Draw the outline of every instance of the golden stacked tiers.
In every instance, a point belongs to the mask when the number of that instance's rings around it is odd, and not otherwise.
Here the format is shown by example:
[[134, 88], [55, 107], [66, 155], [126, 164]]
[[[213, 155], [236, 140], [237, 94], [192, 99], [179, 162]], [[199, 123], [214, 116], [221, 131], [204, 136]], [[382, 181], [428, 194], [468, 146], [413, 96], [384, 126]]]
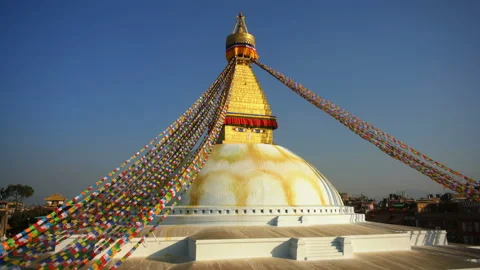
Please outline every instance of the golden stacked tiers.
[[231, 96], [228, 111], [234, 113], [243, 113], [252, 115], [271, 116], [272, 114], [270, 107], [263, 91], [250, 65], [237, 64], [235, 71], [235, 78], [233, 81], [233, 86], [231, 90]]

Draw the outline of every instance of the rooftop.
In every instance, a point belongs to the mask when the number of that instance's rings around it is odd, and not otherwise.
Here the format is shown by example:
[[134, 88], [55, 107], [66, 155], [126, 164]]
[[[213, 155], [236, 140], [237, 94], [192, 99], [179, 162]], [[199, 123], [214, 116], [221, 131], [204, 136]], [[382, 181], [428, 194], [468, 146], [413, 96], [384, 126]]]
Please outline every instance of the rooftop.
[[51, 195], [49, 196], [51, 197], [45, 198], [44, 199], [44, 200], [49, 201], [63, 201], [67, 199], [61, 195], [62, 194], [56, 193]]
[[[236, 227], [226, 226], [189, 226], [185, 225], [163, 226], [156, 229], [155, 236], [168, 238], [175, 237], [188, 237], [192, 239], [202, 240], [211, 239], [234, 239], [257, 238], [281, 238], [304, 237], [322, 237], [346, 235], [361, 235], [384, 234], [390, 234], [396, 231], [410, 231], [421, 230], [421, 228], [410, 227], [377, 223], [368, 223], [323, 225], [318, 225], [291, 227], [259, 226], [240, 226]], [[142, 237], [149, 228], [148, 226], [144, 231], [140, 232], [139, 237]]]

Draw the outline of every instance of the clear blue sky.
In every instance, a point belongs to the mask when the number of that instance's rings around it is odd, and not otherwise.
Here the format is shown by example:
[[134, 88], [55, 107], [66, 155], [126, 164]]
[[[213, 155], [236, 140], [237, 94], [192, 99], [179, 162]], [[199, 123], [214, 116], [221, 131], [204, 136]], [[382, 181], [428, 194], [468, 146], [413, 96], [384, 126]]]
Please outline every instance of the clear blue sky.
[[[244, 12], [250, 32], [256, 36], [261, 61], [293, 78], [323, 96], [432, 157], [480, 181], [479, 105], [480, 88], [480, 1], [297, 1], [133, 1], [0, 1], [0, 187], [14, 182], [28, 184], [36, 188], [36, 201], [53, 192], [73, 196], [93, 183], [131, 155], [178, 117], [209, 85], [225, 66], [224, 49], [225, 38], [231, 31], [238, 11]], [[280, 122], [274, 140], [314, 163], [341, 191], [378, 196], [397, 191], [444, 192], [442, 188], [429, 179], [387, 156], [299, 97], [257, 67], [256, 73]]]

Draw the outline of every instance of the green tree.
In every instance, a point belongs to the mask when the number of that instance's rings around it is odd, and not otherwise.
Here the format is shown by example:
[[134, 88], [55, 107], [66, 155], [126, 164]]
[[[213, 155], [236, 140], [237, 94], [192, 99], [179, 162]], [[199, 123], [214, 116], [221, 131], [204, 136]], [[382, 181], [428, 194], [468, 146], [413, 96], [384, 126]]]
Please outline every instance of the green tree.
[[0, 188], [0, 200], [6, 200], [8, 199], [5, 190], [6, 192], [5, 188], [1, 187], [3, 188]]
[[38, 206], [31, 209], [21, 212], [16, 212], [9, 218], [8, 222], [11, 228], [9, 231], [9, 233], [14, 235], [21, 232], [27, 228], [32, 224], [36, 222], [38, 217], [48, 215], [52, 210], [41, 206]]
[[4, 188], [0, 189], [0, 196], [1, 196], [3, 200], [7, 200], [15, 203], [16, 207], [16, 209], [14, 210], [18, 210], [18, 205], [22, 202], [27, 198], [31, 197], [34, 193], [34, 189], [31, 187], [27, 185], [17, 184], [12, 184], [7, 186], [7, 188]]

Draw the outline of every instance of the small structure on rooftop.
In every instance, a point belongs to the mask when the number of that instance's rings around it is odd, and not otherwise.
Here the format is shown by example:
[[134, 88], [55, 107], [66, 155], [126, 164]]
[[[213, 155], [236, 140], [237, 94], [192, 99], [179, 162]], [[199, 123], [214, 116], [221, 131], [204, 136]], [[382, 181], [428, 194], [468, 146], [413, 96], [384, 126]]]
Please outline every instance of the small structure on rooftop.
[[64, 203], [67, 199], [60, 194], [59, 193], [55, 193], [46, 198], [44, 198], [46, 208], [47, 207], [53, 207], [55, 208], [60, 206], [64, 204]]

